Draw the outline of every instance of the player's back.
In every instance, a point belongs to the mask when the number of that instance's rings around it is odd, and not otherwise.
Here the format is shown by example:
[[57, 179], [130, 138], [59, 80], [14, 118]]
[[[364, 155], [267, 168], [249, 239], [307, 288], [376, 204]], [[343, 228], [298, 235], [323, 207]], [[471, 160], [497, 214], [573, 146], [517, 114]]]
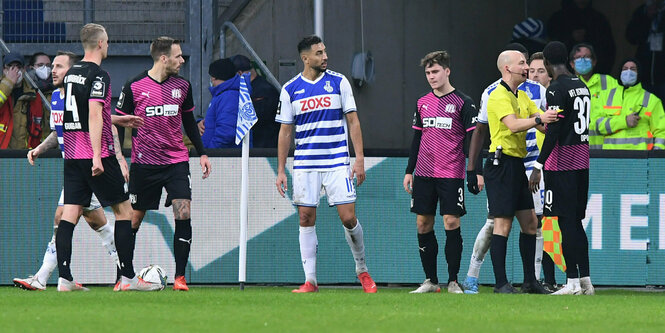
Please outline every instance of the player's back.
[[81, 61], [70, 68], [64, 78], [65, 92], [65, 104], [63, 137], [66, 159], [92, 159], [93, 155], [89, 131], [89, 101], [96, 101], [102, 103], [102, 116], [101, 157], [105, 158], [114, 154], [114, 148], [111, 127], [111, 114], [110, 110], [111, 94], [110, 79], [108, 73], [100, 68], [96, 63]]
[[[549, 108], [556, 108], [560, 110], [556, 144], [545, 165], [545, 170], [558, 171], [589, 169], [589, 149], [588, 134], [590, 107], [590, 95], [589, 90], [579, 78], [571, 76], [562, 75], [553, 81], [547, 91], [548, 96]], [[552, 131], [548, 130], [546, 135], [551, 135]]]

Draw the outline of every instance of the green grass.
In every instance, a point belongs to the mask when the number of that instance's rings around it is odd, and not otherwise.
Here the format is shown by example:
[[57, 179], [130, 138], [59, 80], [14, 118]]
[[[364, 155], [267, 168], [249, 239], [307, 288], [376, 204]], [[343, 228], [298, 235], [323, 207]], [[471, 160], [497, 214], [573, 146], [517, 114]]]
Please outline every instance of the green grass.
[[287, 287], [247, 287], [245, 291], [227, 287], [201, 287], [193, 286], [189, 292], [175, 292], [171, 290], [149, 293], [113, 293], [110, 287], [93, 287], [89, 293], [58, 293], [53, 286], [44, 292], [28, 292], [12, 287], [0, 287], [0, 331], [5, 332], [38, 331], [42, 332], [115, 331], [119, 332], [164, 331], [193, 332], [207, 331], [224, 332], [451, 332], [465, 331], [486, 332], [554, 332], [562, 329], [580, 332], [620, 332], [665, 331], [665, 294], [661, 293], [618, 290], [599, 290], [596, 296], [495, 295], [485, 286], [479, 295], [451, 295], [447, 293], [412, 295], [404, 288], [380, 288], [378, 294], [365, 294], [358, 288], [322, 287], [318, 294], [292, 294]]

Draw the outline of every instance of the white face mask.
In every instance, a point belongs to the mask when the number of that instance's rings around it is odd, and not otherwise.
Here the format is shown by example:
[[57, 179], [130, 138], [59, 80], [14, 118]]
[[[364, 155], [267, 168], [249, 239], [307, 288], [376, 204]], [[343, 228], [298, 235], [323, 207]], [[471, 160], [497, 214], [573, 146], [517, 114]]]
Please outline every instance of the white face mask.
[[15, 84], [15, 87], [17, 87], [21, 85], [23, 78], [23, 72], [21, 71], [18, 72], [18, 77]]
[[37, 68], [36, 67], [35, 72], [37, 77], [42, 80], [47, 80], [49, 76], [50, 72], [50, 68], [49, 68], [46, 66], [42, 66]]
[[631, 70], [623, 70], [620, 75], [621, 81], [625, 86], [634, 86], [637, 80], [637, 73]]

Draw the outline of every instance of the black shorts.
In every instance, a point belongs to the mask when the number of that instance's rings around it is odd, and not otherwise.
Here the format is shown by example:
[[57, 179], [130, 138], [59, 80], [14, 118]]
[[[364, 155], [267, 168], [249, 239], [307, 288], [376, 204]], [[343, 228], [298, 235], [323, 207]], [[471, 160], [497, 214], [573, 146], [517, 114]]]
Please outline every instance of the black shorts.
[[451, 178], [438, 178], [414, 176], [411, 206], [411, 212], [421, 215], [436, 215], [437, 202], [440, 203], [440, 215], [451, 215], [462, 216], [466, 214], [464, 202], [464, 180]]
[[543, 216], [562, 216], [574, 218], [578, 220], [584, 219], [588, 199], [589, 177], [589, 169], [583, 170], [561, 171], [544, 171], [545, 192]]
[[122, 175], [121, 169], [115, 156], [105, 158], [101, 158], [104, 171], [101, 175], [92, 177], [92, 159], [65, 159], [64, 164], [64, 204], [69, 204], [80, 205], [84, 207], [90, 206], [92, 192], [94, 193], [103, 207], [110, 206], [128, 200], [127, 186]]
[[532, 195], [529, 190], [523, 162], [521, 158], [503, 155], [500, 160], [499, 165], [493, 165], [493, 159], [488, 158], [485, 165], [484, 172], [489, 209], [489, 214], [495, 217], [507, 217], [514, 216], [516, 211], [532, 209], [534, 208]]
[[167, 192], [166, 207], [171, 205], [172, 200], [177, 199], [184, 199], [191, 200], [191, 181], [189, 167], [189, 162], [182, 162], [174, 164], [159, 166], [136, 164], [132, 164], [130, 170], [130, 179], [129, 186], [130, 198], [133, 209], [138, 210], [154, 210], [159, 208], [159, 203], [162, 193], [162, 188], [165, 188]]

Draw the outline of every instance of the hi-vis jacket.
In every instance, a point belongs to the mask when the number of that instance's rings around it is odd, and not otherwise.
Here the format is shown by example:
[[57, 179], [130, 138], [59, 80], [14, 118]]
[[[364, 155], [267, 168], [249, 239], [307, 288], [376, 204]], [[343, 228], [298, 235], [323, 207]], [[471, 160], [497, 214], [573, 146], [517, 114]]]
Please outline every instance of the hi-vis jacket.
[[[643, 89], [640, 82], [634, 86], [628, 87], [619, 86], [610, 90], [601, 116], [594, 121], [599, 133], [605, 135], [602, 149], [628, 150], [642, 150], [665, 149], [665, 113], [660, 99], [656, 96]], [[640, 119], [635, 127], [629, 128], [625, 117], [633, 113], [638, 113]]]
[[602, 149], [603, 141], [603, 135], [597, 131], [596, 121], [603, 113], [603, 107], [606, 101], [606, 97], [609, 90], [619, 86], [618, 81], [609, 75], [595, 73], [586, 82], [583, 77], [579, 76], [582, 82], [586, 84], [591, 95], [590, 115], [589, 134], [589, 141], [590, 149]]

